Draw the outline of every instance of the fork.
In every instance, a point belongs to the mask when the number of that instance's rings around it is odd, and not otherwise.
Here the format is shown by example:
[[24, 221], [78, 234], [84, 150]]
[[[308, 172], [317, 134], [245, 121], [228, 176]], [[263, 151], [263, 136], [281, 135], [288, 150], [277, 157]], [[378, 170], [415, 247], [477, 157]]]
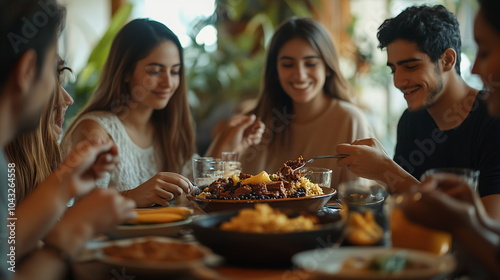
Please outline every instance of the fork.
[[304, 167], [306, 164], [311, 163], [318, 159], [333, 158], [344, 158], [350, 155], [347, 154], [336, 154], [338, 155], [333, 155], [319, 156], [311, 158], [306, 161], [303, 162], [305, 163], [293, 169], [293, 171], [295, 171]]

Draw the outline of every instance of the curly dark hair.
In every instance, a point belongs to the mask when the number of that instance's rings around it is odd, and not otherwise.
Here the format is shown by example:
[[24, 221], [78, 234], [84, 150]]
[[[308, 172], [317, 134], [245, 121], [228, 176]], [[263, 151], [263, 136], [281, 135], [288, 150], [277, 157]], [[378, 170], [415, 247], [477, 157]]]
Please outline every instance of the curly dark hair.
[[480, 11], [484, 17], [487, 23], [491, 25], [496, 32], [500, 33], [500, 17], [498, 16], [498, 12], [500, 9], [500, 1], [496, 0], [481, 0], [477, 1], [479, 2], [481, 6], [481, 10]]
[[386, 19], [378, 29], [377, 37], [379, 41], [378, 48], [384, 49], [391, 43], [396, 40], [400, 39], [416, 43], [418, 47], [421, 51], [429, 56], [432, 62], [437, 62], [440, 57], [446, 49], [450, 48], [455, 50], [457, 54], [457, 61], [455, 67], [456, 72], [460, 75], [461, 47], [461, 40], [459, 26], [456, 16], [441, 5], [429, 6], [424, 5], [420, 6], [413, 6], [407, 8], [394, 18]]

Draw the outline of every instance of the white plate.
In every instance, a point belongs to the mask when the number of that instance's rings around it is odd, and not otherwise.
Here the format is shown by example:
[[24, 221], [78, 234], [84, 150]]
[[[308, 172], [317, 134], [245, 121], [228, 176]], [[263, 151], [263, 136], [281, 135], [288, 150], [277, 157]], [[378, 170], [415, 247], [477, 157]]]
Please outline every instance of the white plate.
[[181, 221], [168, 223], [139, 225], [120, 225], [105, 234], [112, 239], [118, 239], [139, 237], [148, 236], [156, 236], [175, 237], [179, 235], [183, 230], [187, 230], [189, 225], [192, 221], [192, 217], [187, 217], [186, 219]]
[[[340, 248], [329, 248], [312, 250], [299, 253], [295, 255], [292, 260], [294, 264], [318, 276], [322, 279], [344, 279], [357, 280], [380, 279], [391, 279], [406, 280], [429, 279], [435, 277], [439, 279], [449, 274], [455, 269], [456, 263], [452, 257], [447, 255], [440, 256], [420, 251], [403, 249], [378, 247], [344, 247]], [[427, 268], [412, 269], [404, 270], [400, 272], [391, 274], [381, 272], [357, 269], [341, 269], [343, 262], [350, 257], [361, 257], [369, 259], [377, 256], [396, 253], [403, 251], [407, 258], [413, 262], [426, 264]]]
[[197, 247], [201, 251], [203, 255], [200, 259], [185, 261], [177, 261], [173, 262], [163, 261], [150, 261], [146, 260], [142, 261], [138, 260], [126, 260], [106, 255], [103, 250], [105, 248], [109, 246], [116, 245], [126, 246], [148, 240], [152, 240], [163, 243], [185, 243], [171, 238], [152, 236], [150, 237], [146, 237], [127, 239], [105, 242], [95, 251], [95, 258], [103, 263], [120, 268], [125, 268], [128, 273], [139, 275], [175, 275], [187, 273], [189, 271], [207, 265], [214, 265], [221, 260], [219, 256], [212, 254], [211, 250], [203, 246], [196, 244], [189, 244]]

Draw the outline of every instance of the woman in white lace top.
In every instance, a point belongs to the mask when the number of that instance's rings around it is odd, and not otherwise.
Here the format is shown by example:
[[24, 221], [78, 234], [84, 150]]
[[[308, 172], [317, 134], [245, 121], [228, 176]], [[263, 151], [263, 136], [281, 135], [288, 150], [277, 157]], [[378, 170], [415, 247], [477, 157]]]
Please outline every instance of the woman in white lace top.
[[[82, 140], [95, 135], [113, 140], [119, 149], [120, 163], [110, 176], [109, 181], [102, 184], [106, 187], [115, 187], [125, 196], [133, 198], [139, 207], [146, 207], [155, 204], [167, 206], [170, 200], [183, 193], [188, 193], [192, 187], [188, 179], [179, 174], [195, 152], [193, 123], [187, 100], [187, 88], [183, 63], [183, 50], [177, 37], [171, 30], [161, 23], [147, 19], [136, 19], [125, 25], [115, 38], [96, 90], [86, 106], [77, 116], [69, 128], [62, 142], [63, 151]], [[234, 127], [230, 139], [222, 139], [212, 145], [207, 155], [216, 155], [223, 151], [241, 150], [241, 145], [246, 146], [259, 142], [263, 129], [260, 123], [253, 125], [256, 117], [249, 117]]]

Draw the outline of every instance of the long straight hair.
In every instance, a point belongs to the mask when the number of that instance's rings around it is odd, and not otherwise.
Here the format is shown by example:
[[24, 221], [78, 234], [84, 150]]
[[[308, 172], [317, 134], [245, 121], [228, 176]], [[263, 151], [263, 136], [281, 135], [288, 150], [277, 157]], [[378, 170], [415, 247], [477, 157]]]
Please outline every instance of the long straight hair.
[[[107, 61], [104, 66], [97, 88], [87, 104], [75, 118], [77, 120], [86, 113], [96, 111], [108, 111], [120, 115], [127, 114], [128, 106], [132, 99], [130, 86], [125, 82], [127, 76], [132, 75], [138, 61], [146, 57], [156, 46], [166, 41], [172, 41], [177, 47], [180, 55], [181, 65], [179, 86], [169, 101], [166, 107], [160, 110], [155, 110], [152, 115], [151, 121], [155, 128], [155, 142], [160, 150], [161, 164], [162, 170], [180, 172], [182, 167], [195, 151], [193, 123], [187, 99], [187, 89], [184, 66], [183, 49], [176, 35], [167, 27], [159, 22], [147, 19], [135, 19], [127, 24], [119, 31], [112, 44]], [[68, 131], [72, 131], [75, 121], [68, 127]]]
[[266, 133], [272, 133], [268, 136], [271, 142], [283, 142], [275, 140], [279, 138], [283, 140], [287, 139], [289, 120], [275, 115], [284, 112], [289, 114], [294, 112], [293, 107], [293, 101], [286, 93], [279, 82], [277, 64], [279, 51], [285, 43], [293, 39], [298, 38], [307, 41], [320, 55], [326, 66], [326, 71], [327, 75], [323, 89], [325, 94], [329, 97], [351, 102], [349, 84], [340, 71], [337, 53], [329, 34], [323, 26], [315, 20], [308, 18], [293, 18], [282, 23], [273, 36], [268, 51], [265, 66], [263, 79], [263, 83], [254, 113], [261, 118], [267, 127], [281, 127], [285, 128], [280, 132], [266, 129]]
[[39, 124], [36, 130], [22, 134], [17, 137], [5, 147], [6, 157], [12, 162], [16, 164], [16, 203], [18, 204], [23, 200], [56, 169], [62, 160], [61, 152], [58, 143], [58, 137], [54, 134], [52, 126], [57, 111], [53, 109], [57, 107], [63, 102], [63, 93], [59, 86], [62, 82], [62, 74], [63, 70], [70, 69], [64, 66], [64, 62], [60, 57], [58, 60], [58, 73], [56, 83], [57, 87], [44, 108]]

